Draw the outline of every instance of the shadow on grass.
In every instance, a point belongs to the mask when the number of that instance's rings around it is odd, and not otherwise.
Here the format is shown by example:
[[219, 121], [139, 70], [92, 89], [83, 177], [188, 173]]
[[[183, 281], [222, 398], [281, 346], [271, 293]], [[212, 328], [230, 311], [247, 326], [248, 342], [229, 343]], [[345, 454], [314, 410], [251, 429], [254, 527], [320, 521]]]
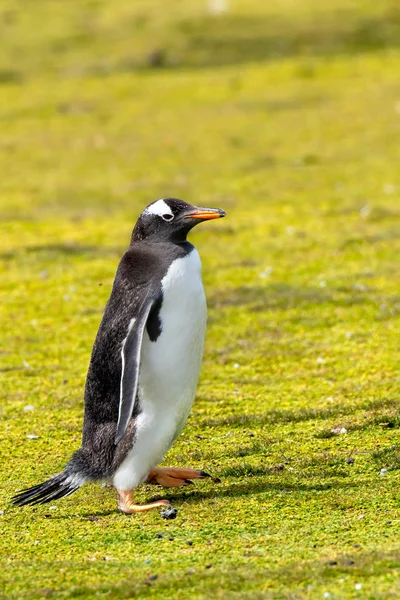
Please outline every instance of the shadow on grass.
[[378, 450], [371, 455], [373, 459], [379, 466], [383, 468], [396, 469], [400, 469], [400, 445], [392, 445], [385, 448]]
[[[400, 47], [400, 9], [394, 4], [377, 14], [365, 15], [360, 10], [351, 8], [314, 14], [292, 16], [289, 12], [280, 14], [236, 15], [228, 12], [222, 15], [207, 15], [173, 21], [165, 29], [164, 39], [157, 39], [157, 45], [144, 57], [128, 55], [112, 63], [104, 59], [85, 68], [84, 75], [108, 76], [144, 68], [154, 69], [167, 68], [197, 68], [240, 64], [244, 63], [285, 59], [289, 57], [299, 57], [330, 56], [346, 54], [356, 54]], [[309, 65], [299, 73], [306, 78], [313, 77], [313, 70]], [[127, 36], [126, 24], [120, 24], [120, 35]], [[231, 85], [240, 85], [239, 78]], [[95, 37], [102, 32], [92, 32]], [[94, 42], [89, 37], [88, 43]]]
[[[60, 72], [82, 77], [88, 76], [105, 77], [147, 69], [178, 68], [197, 68], [281, 60], [290, 57], [303, 57], [307, 59], [315, 57], [364, 53], [400, 47], [400, 10], [394, 1], [373, 14], [367, 14], [355, 6], [340, 10], [309, 11], [292, 13], [291, 9], [281, 10], [281, 14], [236, 15], [228, 11], [221, 15], [199, 14], [191, 18], [171, 19], [163, 24], [162, 35], [154, 36], [154, 24], [151, 12], [126, 18], [125, 10], [106, 29], [95, 24], [98, 19], [95, 5], [90, 9], [93, 13], [92, 17], [88, 16], [89, 27], [81, 18], [67, 24], [59, 35], [52, 35], [51, 42], [39, 50], [43, 63], [48, 54], [57, 55], [57, 64], [71, 63], [71, 49], [79, 47], [83, 56], [88, 53], [92, 56], [98, 56], [101, 40], [104, 49], [96, 60], [82, 65], [82, 61]], [[30, 73], [18, 68], [10, 61], [0, 71], [0, 86], [23, 81]], [[153, 41], [145, 53], [132, 49], [131, 39], [137, 34]], [[113, 59], [107, 50], [117, 37], [126, 49], [122, 56]], [[305, 78], [314, 77], [313, 67], [306, 63], [299, 70], [299, 75]], [[2, 22], [2, 37], [7, 40], [15, 38], [7, 30], [8, 25]], [[240, 87], [240, 72], [231, 85]]]
[[[374, 401], [366, 404], [360, 407], [366, 411], [360, 422], [351, 423], [346, 426], [349, 432], [356, 431], [363, 431], [372, 428], [377, 428], [383, 430], [389, 430], [398, 429], [400, 426], [400, 417], [398, 411], [398, 402], [395, 400], [391, 400], [387, 399], [382, 401]], [[324, 429], [315, 433], [314, 437], [321, 439], [325, 439], [333, 437], [336, 435], [331, 429]]]
[[378, 414], [374, 416], [374, 423], [379, 418], [383, 418], [383, 415], [379, 417], [379, 411], [384, 411], [388, 409], [398, 407], [398, 401], [394, 399], [388, 399], [376, 400], [355, 406], [339, 404], [325, 409], [310, 409], [304, 408], [296, 410], [270, 410], [262, 413], [240, 414], [236, 414], [222, 417], [203, 419], [199, 424], [199, 428], [204, 427], [233, 426], [252, 426], [270, 424], [278, 424], [307, 422], [315, 419], [320, 420], [325, 420], [337, 416], [342, 416], [353, 414], [357, 411], [361, 410], [370, 411], [376, 411]]
[[334, 416], [339, 415], [351, 414], [355, 408], [340, 406], [341, 405], [327, 409], [310, 409], [288, 410], [270, 410], [262, 413], [238, 414], [221, 417], [210, 418], [202, 420], [198, 427], [240, 426], [251, 426], [271, 424], [275, 424], [296, 423], [310, 421], [315, 419], [322, 420], [328, 419]]
[[82, 256], [94, 257], [121, 256], [124, 251], [119, 248], [113, 248], [101, 246], [72, 244], [51, 244], [47, 245], [39, 245], [23, 247], [9, 250], [0, 253], [0, 259], [5, 260], [10, 260], [17, 259], [25, 255], [37, 255], [42, 256], [44, 255], [57, 257]]
[[366, 292], [360, 293], [350, 289], [345, 290], [297, 287], [286, 284], [273, 284], [275, 285], [241, 286], [229, 289], [217, 290], [209, 300], [209, 306], [216, 309], [227, 306], [250, 306], [252, 311], [259, 312], [276, 309], [287, 309], [326, 304], [342, 307], [369, 303], [372, 301]]
[[[194, 489], [182, 488], [173, 492], [168, 493], [165, 497], [172, 502], [196, 503], [208, 499], [214, 499], [218, 497], [232, 498], [268, 492], [274, 493], [309, 493], [329, 491], [333, 489], [350, 489], [362, 485], [354, 482], [339, 480], [341, 481], [331, 481], [324, 483], [301, 483], [303, 482], [289, 483], [284, 481], [280, 482], [262, 481], [247, 481], [240, 483], [234, 483], [228, 489], [224, 488], [219, 490], [217, 483], [212, 489], [202, 490], [200, 488]], [[159, 494], [148, 499], [148, 502], [165, 496]]]
[[[186, 486], [182, 488], [169, 488], [169, 491], [161, 488], [151, 495], [150, 489], [143, 503], [152, 502], [166, 497], [172, 503], [185, 503], [194, 504], [209, 499], [222, 498], [220, 497], [232, 498], [268, 492], [273, 492], [286, 494], [291, 493], [303, 493], [328, 492], [333, 489], [343, 490], [355, 488], [363, 484], [347, 481], [331, 481], [324, 483], [305, 483], [299, 482], [293, 483], [283, 482], [257, 481], [248, 480], [241, 483], [234, 483], [228, 488], [224, 487], [222, 489], [217, 483], [213, 484], [213, 488], [208, 490]], [[118, 513], [116, 506], [115, 509], [101, 510], [91, 510], [86, 514], [76, 515], [82, 519], [91, 521], [95, 521], [100, 517], [106, 517]], [[71, 520], [71, 514], [65, 515], [59, 515], [52, 513], [44, 514], [44, 517], [53, 520]], [[270, 471], [267, 472], [271, 475]]]
[[359, 10], [349, 9], [311, 17], [306, 20], [294, 19], [290, 15], [246, 16], [237, 16], [228, 13], [217, 18], [211, 16], [189, 21], [181, 22], [178, 26], [181, 32], [187, 36], [185, 54], [189, 57], [197, 55], [199, 66], [235, 64], [250, 61], [259, 61], [296, 56], [352, 54], [400, 46], [400, 9], [394, 5], [379, 15], [364, 16]]
[[22, 371], [26, 370], [26, 367], [24, 366], [8, 366], [6, 367], [0, 367], [0, 373], [7, 373], [17, 371]]

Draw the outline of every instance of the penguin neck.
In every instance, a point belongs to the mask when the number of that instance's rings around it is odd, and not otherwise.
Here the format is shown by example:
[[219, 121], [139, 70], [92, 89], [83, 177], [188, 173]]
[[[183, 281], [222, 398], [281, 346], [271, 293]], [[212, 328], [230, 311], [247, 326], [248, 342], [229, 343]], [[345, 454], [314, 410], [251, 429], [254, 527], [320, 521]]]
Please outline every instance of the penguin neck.
[[130, 243], [130, 247], [146, 245], [150, 247], [155, 251], [158, 245], [160, 248], [159, 252], [165, 252], [169, 255], [172, 251], [172, 255], [178, 254], [178, 256], [182, 254], [184, 255], [188, 254], [193, 250], [194, 246], [185, 238], [157, 238], [154, 236], [149, 236], [143, 239], [137, 236], [133, 232]]
[[171, 232], [168, 236], [164, 235], [160, 235], [160, 232], [156, 232], [152, 234], [148, 235], [143, 234], [140, 228], [135, 227], [132, 233], [130, 243], [131, 245], [135, 243], [145, 241], [152, 244], [158, 243], [179, 245], [183, 245], [190, 244], [187, 240], [188, 231], [182, 230], [175, 231]]

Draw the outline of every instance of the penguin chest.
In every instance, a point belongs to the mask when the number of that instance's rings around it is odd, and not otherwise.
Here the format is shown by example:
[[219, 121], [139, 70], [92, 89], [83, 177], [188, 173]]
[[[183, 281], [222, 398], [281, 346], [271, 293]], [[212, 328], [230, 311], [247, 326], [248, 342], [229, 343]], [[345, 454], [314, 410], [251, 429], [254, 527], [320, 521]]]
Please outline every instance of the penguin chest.
[[[158, 418], [173, 428], [171, 445], [183, 426], [189, 413], [194, 397], [200, 370], [206, 325], [206, 301], [201, 276], [201, 265], [198, 253], [194, 248], [190, 254], [173, 262], [162, 281], [162, 290], [163, 298], [159, 316], [161, 325], [161, 332], [155, 341], [151, 341], [146, 332], [142, 347], [139, 382], [139, 394], [141, 411], [150, 415], [157, 412]], [[157, 429], [162, 424], [157, 423]]]
[[132, 449], [116, 475], [115, 482], [120, 489], [131, 489], [146, 479], [150, 470], [160, 462], [179, 434], [184, 426], [193, 403], [201, 365], [207, 315], [205, 295], [201, 277], [201, 265], [198, 253], [194, 248], [186, 257], [175, 260], [171, 265], [162, 281], [162, 303], [159, 315], [161, 326], [161, 331], [156, 340], [151, 341], [146, 331], [142, 342], [138, 392], [141, 411], [135, 419], [135, 437]]

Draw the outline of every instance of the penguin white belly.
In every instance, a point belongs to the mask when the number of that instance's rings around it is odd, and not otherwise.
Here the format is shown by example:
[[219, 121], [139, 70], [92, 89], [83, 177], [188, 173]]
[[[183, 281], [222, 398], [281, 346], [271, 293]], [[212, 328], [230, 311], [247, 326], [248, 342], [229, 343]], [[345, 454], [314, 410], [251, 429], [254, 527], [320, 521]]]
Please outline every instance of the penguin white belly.
[[201, 365], [207, 314], [205, 295], [201, 277], [201, 265], [198, 253], [194, 248], [188, 255], [173, 262], [162, 281], [163, 300], [160, 312], [161, 333], [155, 342], [150, 341], [146, 330], [142, 344], [139, 377], [139, 395], [141, 411], [135, 421], [135, 439], [134, 446], [117, 471], [114, 477], [114, 485], [119, 489], [132, 489], [145, 480], [150, 470], [158, 464], [175, 441], [185, 424], [194, 400]]

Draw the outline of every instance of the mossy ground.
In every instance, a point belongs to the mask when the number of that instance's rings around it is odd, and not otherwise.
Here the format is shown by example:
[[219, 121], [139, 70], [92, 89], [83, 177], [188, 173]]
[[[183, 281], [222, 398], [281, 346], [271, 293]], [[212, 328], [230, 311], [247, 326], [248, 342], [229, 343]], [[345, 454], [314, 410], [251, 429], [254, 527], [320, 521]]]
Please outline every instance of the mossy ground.
[[[0, 206], [2, 350], [1, 513], [1, 597], [8, 598], [266, 598], [284, 599], [357, 598], [399, 598], [399, 440], [400, 190], [400, 13], [395, 1], [233, 1], [227, 14], [209, 15], [205, 0], [189, 2], [79, 0], [26, 2], [11, 0], [1, 6]], [[202, 467], [221, 479], [163, 493], [180, 510], [176, 521], [164, 522], [157, 512], [127, 518], [117, 512], [114, 490], [92, 485], [54, 506], [14, 509], [7, 502], [16, 490], [39, 482], [61, 469], [80, 442], [84, 380], [91, 348], [118, 261], [127, 244], [132, 226], [143, 206], [154, 199], [173, 195], [201, 205], [224, 207], [228, 219], [199, 227], [191, 237], [201, 253], [209, 305], [209, 328], [197, 399], [186, 429], [166, 458], [165, 465]], [[136, 497], [141, 502], [157, 497], [155, 488], [141, 486]]]

